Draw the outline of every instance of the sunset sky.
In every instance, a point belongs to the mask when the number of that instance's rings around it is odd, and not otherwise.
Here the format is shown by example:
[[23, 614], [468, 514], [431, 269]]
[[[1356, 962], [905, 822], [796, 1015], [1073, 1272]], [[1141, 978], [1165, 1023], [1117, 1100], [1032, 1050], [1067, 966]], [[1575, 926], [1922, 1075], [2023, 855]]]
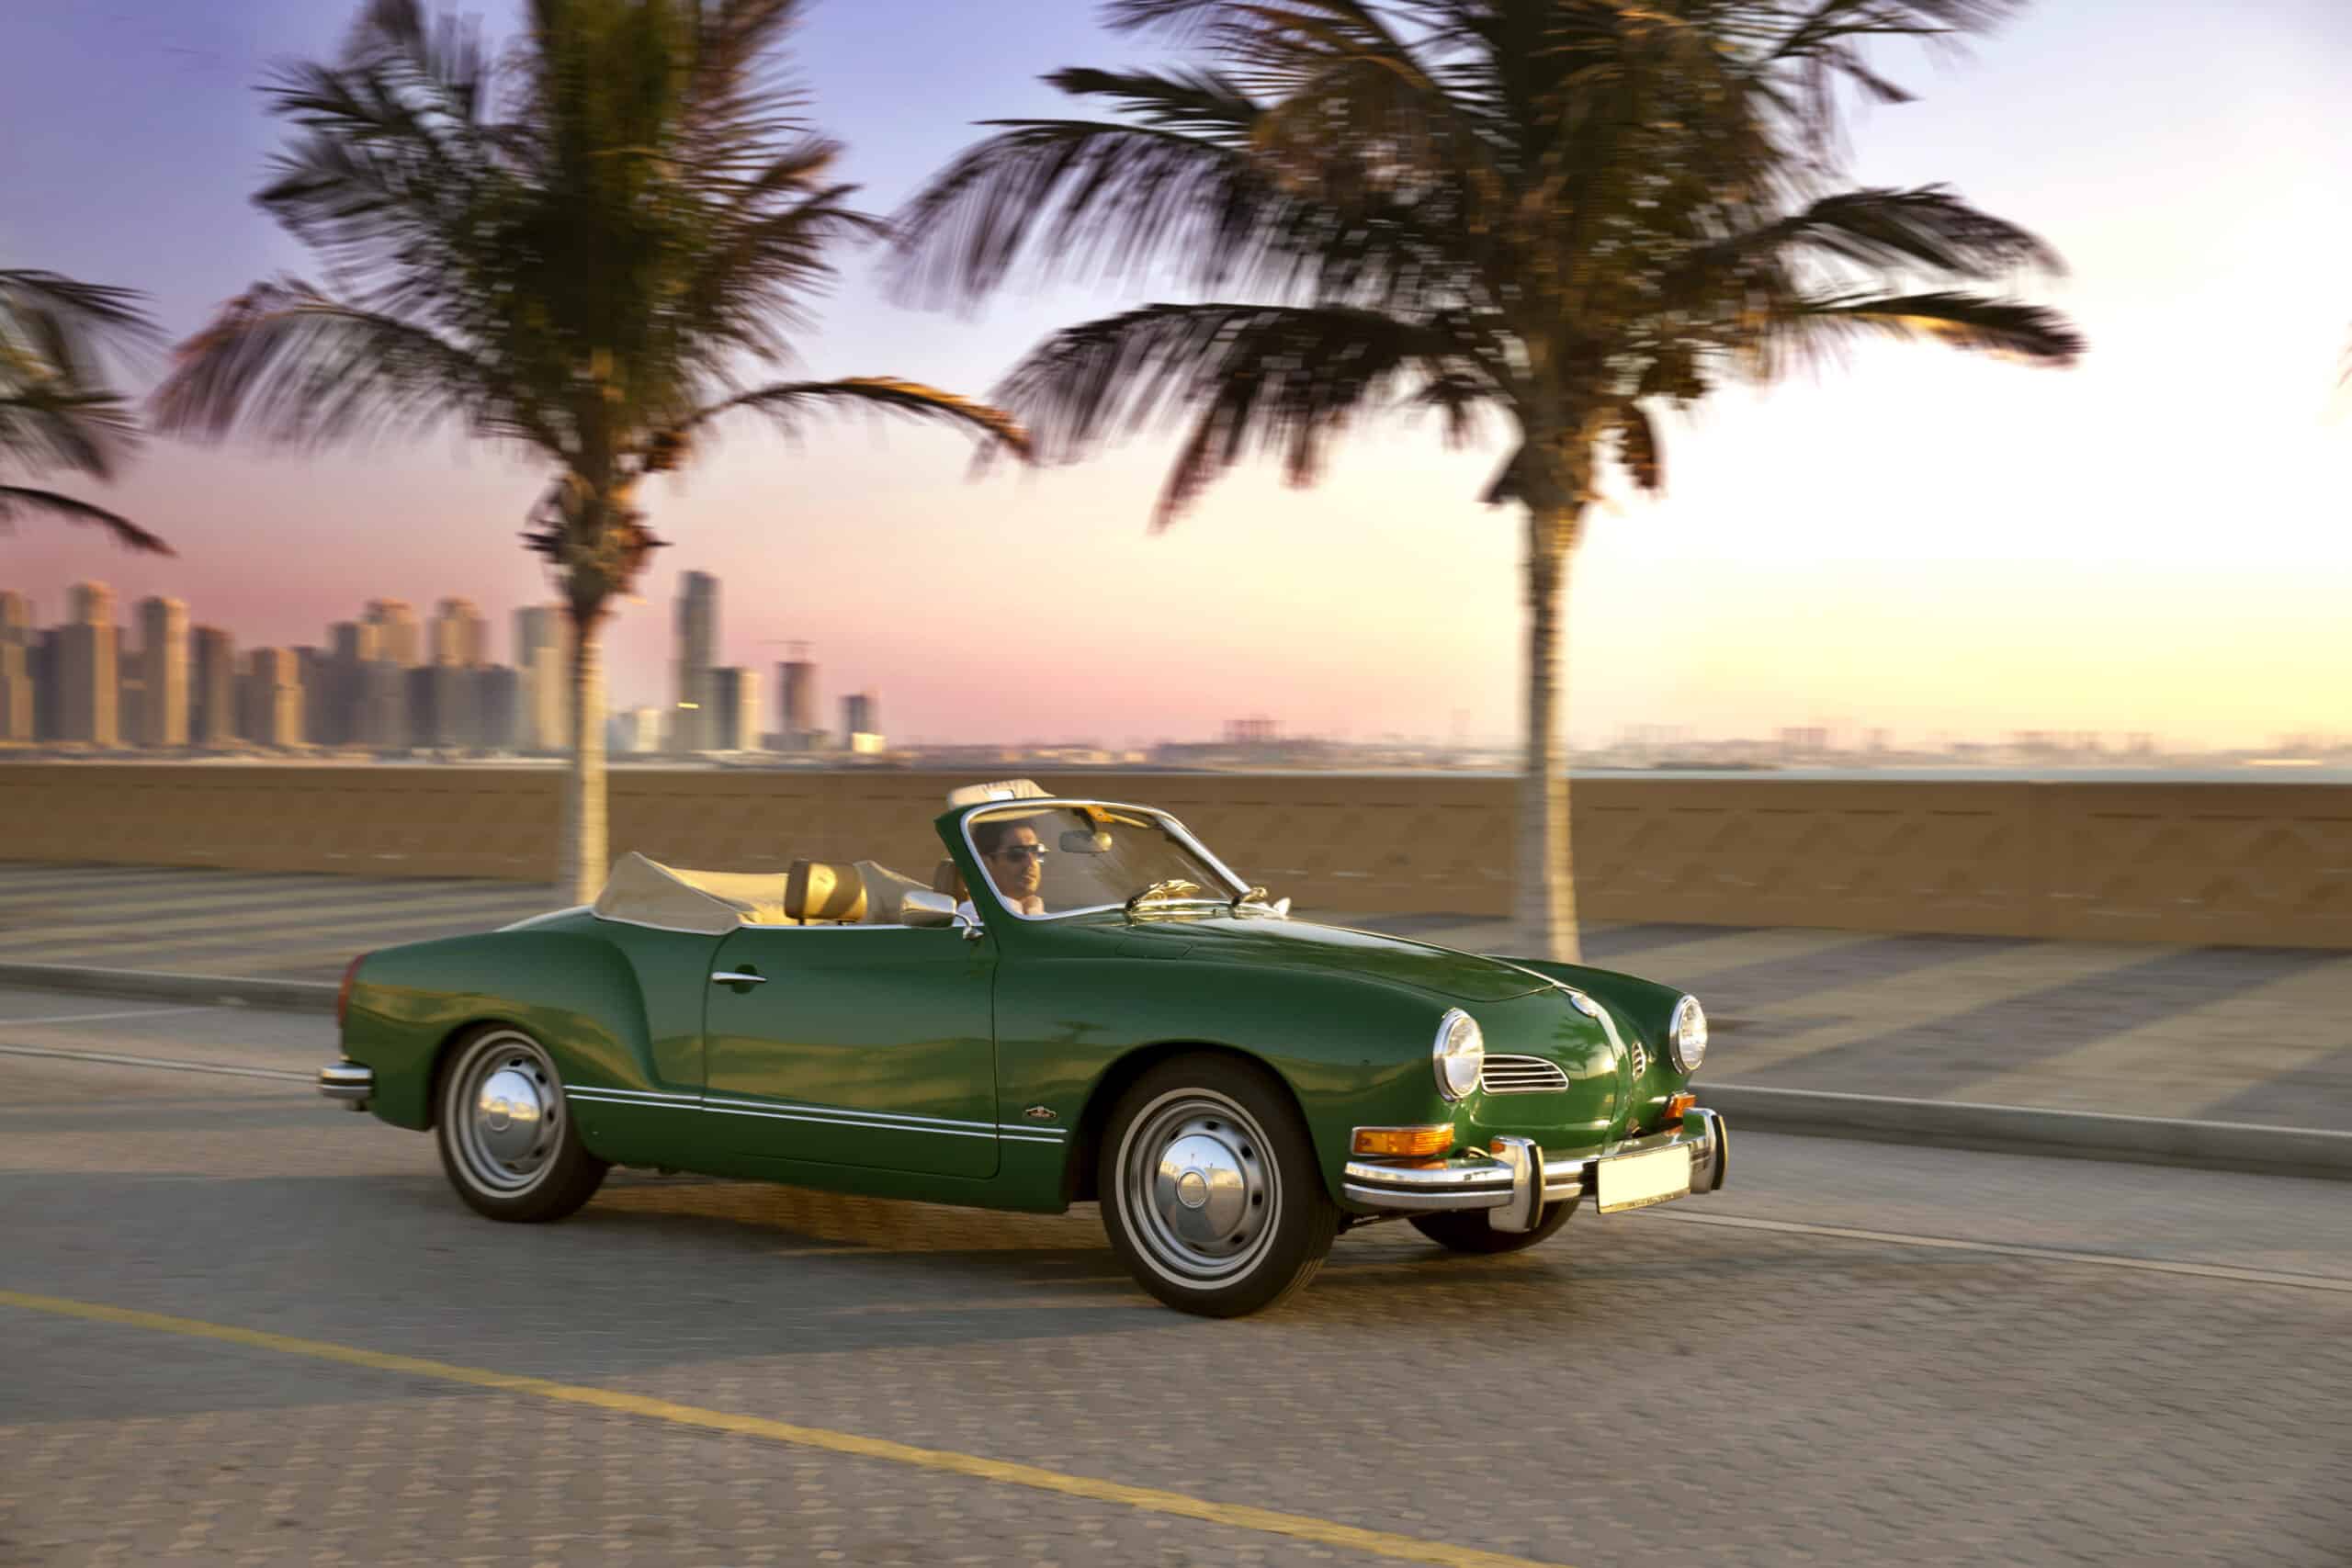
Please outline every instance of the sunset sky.
[[[2073, 273], [2035, 289], [2079, 320], [2092, 352], [2074, 372], [2033, 371], [1920, 347], [1871, 346], [1818, 378], [1727, 396], [1668, 431], [1668, 495], [1597, 515], [1574, 568], [1568, 723], [1580, 740], [1650, 723], [1727, 735], [1815, 722], [1890, 728], [1905, 739], [2054, 727], [2242, 745], [2296, 729], [2352, 732], [2352, 389], [2338, 389], [2352, 329], [2352, 8], [2338, 1], [2044, 0], [1958, 62], [1885, 58], [1922, 101], [1868, 112], [1853, 138], [1863, 183], [1942, 182], [2052, 241]], [[967, 446], [944, 430], [842, 422], [796, 446], [744, 423], [651, 497], [656, 529], [673, 541], [611, 633], [616, 704], [662, 699], [674, 578], [695, 568], [723, 579], [723, 658], [768, 668], [800, 638], [823, 666], [823, 703], [870, 687], [894, 739], [935, 739], [1198, 737], [1243, 714], [1273, 716], [1294, 732], [1511, 735], [1521, 675], [1516, 520], [1476, 501], [1500, 451], [1445, 452], [1428, 423], [1370, 428], [1311, 492], [1247, 470], [1164, 536], [1145, 527], [1170, 444], [1142, 443], [1084, 467], [967, 481]], [[144, 288], [175, 335], [257, 276], [311, 265], [247, 201], [279, 136], [252, 89], [270, 59], [333, 52], [356, 8], [338, 0], [100, 0], [16, 10], [0, 59], [0, 262]], [[180, 558], [152, 562], [44, 519], [0, 538], [0, 585], [32, 592], [43, 622], [61, 618], [70, 581], [107, 580], [122, 603], [165, 592], [249, 645], [315, 642], [369, 597], [473, 597], [507, 658], [512, 606], [546, 596], [539, 564], [514, 537], [540, 472], [454, 436], [313, 459], [156, 444], [105, 500], [172, 540]], [[842, 140], [866, 207], [886, 212], [993, 116], [1055, 111], [1040, 72], [1136, 58], [1080, 0], [817, 0], [797, 51], [814, 118]], [[1045, 330], [1136, 298], [1076, 290], [1001, 300], [976, 321], [902, 310], [882, 298], [873, 255], [854, 254], [800, 352], [802, 374], [896, 374], [978, 394]]]

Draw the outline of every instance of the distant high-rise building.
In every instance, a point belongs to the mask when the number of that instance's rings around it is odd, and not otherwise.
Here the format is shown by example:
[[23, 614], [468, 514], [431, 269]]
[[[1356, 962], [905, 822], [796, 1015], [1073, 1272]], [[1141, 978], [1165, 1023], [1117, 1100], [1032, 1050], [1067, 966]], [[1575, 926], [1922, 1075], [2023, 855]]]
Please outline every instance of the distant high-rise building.
[[34, 734], [35, 740], [59, 739], [61, 704], [61, 677], [62, 628], [49, 628], [36, 632], [28, 650], [28, 663], [33, 692]]
[[409, 718], [408, 686], [409, 671], [389, 659], [373, 659], [358, 665], [358, 699], [354, 739], [367, 748], [380, 751], [404, 750], [413, 743]]
[[190, 739], [198, 746], [219, 747], [232, 744], [241, 731], [234, 641], [227, 630], [199, 626], [194, 630], [194, 676], [191, 690]]
[[58, 739], [110, 747], [119, 744], [118, 706], [119, 694], [117, 661], [118, 639], [111, 619], [112, 592], [103, 584], [87, 581], [76, 584], [71, 592], [72, 620], [60, 629], [55, 642]]
[[394, 599], [370, 600], [366, 607], [365, 621], [379, 628], [379, 656], [404, 669], [423, 663], [422, 631], [413, 609], [405, 601]]
[[658, 751], [662, 747], [664, 709], [652, 706], [641, 706], [610, 716], [607, 728], [607, 749], [615, 754], [636, 754]]
[[722, 667], [713, 671], [712, 687], [716, 712], [711, 733], [713, 749], [726, 750], [755, 750], [760, 749], [759, 700], [759, 671], [737, 667]]
[[562, 605], [532, 605], [515, 611], [514, 662], [521, 679], [520, 701], [522, 708], [517, 744], [526, 750], [557, 751], [568, 750], [573, 741], [570, 731], [571, 631], [569, 615]]
[[293, 649], [297, 660], [298, 681], [302, 695], [302, 739], [311, 746], [341, 744], [340, 704], [336, 700], [331, 650], [303, 645]]
[[441, 750], [471, 750], [481, 745], [481, 722], [476, 671], [460, 666], [434, 664], [408, 671], [408, 728], [413, 745]]
[[673, 750], [684, 751], [706, 750], [714, 745], [712, 717], [715, 706], [712, 677], [718, 638], [719, 599], [718, 579], [705, 572], [683, 572], [674, 609], [673, 694]]
[[474, 669], [488, 663], [488, 625], [472, 601], [462, 597], [449, 597], [440, 602], [431, 627], [433, 664]]
[[476, 712], [476, 744], [491, 750], [512, 750], [522, 749], [522, 677], [517, 670], [503, 665], [486, 665], [471, 671]]
[[294, 649], [269, 648], [254, 649], [247, 656], [243, 701], [244, 737], [260, 744], [292, 749], [302, 744], [303, 697], [300, 679], [300, 660]]
[[0, 591], [0, 742], [30, 742], [37, 738], [35, 687], [35, 637], [32, 605], [26, 596], [13, 591]]
[[846, 694], [842, 700], [842, 747], [858, 750], [855, 738], [861, 735], [878, 736], [880, 732], [876, 702], [871, 692]]
[[324, 694], [312, 705], [325, 728], [313, 728], [310, 737], [315, 744], [366, 744], [361, 716], [365, 696], [364, 667], [382, 657], [383, 627], [375, 622], [336, 622], [331, 628], [330, 646], [322, 677]]
[[802, 750], [818, 728], [818, 666], [805, 657], [804, 647], [796, 646], [794, 658], [778, 665], [779, 717], [784, 747], [787, 750]]
[[151, 596], [138, 605], [141, 639], [140, 659], [144, 692], [138, 738], [141, 744], [151, 747], [183, 747], [188, 742], [188, 626], [186, 604], [171, 597]]

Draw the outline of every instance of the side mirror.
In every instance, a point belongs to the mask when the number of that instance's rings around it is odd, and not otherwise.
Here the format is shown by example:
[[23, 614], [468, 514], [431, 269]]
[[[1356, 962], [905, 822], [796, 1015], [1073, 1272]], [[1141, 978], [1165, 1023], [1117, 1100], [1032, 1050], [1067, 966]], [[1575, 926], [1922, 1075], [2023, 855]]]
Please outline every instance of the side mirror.
[[963, 927], [967, 939], [977, 939], [981, 932], [978, 922], [959, 913], [956, 900], [946, 894], [919, 889], [907, 891], [902, 897], [900, 907], [900, 923], [910, 927], [928, 928]]

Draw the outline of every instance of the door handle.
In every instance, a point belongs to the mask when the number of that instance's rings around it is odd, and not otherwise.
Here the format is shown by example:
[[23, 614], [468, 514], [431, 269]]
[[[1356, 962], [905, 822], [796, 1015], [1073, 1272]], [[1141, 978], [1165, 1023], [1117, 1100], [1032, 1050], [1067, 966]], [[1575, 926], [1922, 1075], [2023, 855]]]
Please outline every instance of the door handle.
[[763, 984], [765, 977], [752, 972], [721, 971], [713, 973], [710, 977], [713, 983], [736, 984]]

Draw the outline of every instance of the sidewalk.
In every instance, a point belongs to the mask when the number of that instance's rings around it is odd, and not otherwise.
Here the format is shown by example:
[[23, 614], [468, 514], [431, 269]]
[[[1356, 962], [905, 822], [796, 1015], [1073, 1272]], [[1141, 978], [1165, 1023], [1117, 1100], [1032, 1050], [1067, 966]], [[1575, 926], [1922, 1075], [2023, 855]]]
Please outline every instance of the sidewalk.
[[[1661, 924], [1596, 927], [1585, 932], [1586, 960], [1689, 988], [1707, 1005], [1714, 1035], [1704, 1082], [2339, 1130], [2352, 1129], [2352, 953], [2291, 949], [2187, 947]], [[334, 981], [352, 954], [371, 947], [488, 929], [552, 907], [547, 890], [514, 883], [137, 868], [0, 864], [0, 961]], [[1483, 952], [1499, 942], [1501, 924], [1443, 915], [1363, 917], [1305, 909], [1302, 915]]]

